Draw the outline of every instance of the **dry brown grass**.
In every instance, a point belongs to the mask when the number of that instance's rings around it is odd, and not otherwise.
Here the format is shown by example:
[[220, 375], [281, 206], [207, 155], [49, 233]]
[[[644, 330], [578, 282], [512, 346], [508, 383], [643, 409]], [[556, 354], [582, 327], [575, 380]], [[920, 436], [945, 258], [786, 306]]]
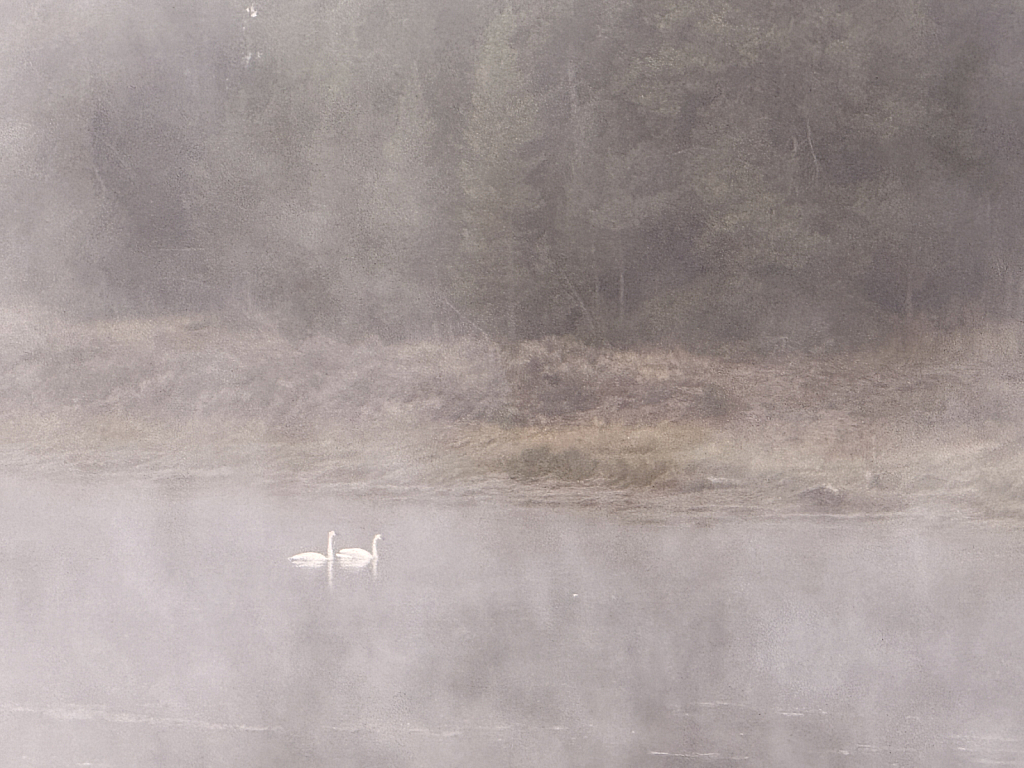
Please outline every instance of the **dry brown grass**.
[[702, 426], [695, 424], [667, 424], [659, 428], [627, 426], [619, 424], [564, 425], [543, 427], [499, 427], [481, 425], [467, 441], [481, 464], [491, 470], [519, 480], [553, 479], [565, 482], [588, 482], [620, 487], [667, 487], [690, 481], [691, 468], [706, 462], [711, 451], [710, 437]]
[[909, 355], [906, 340], [873, 354], [841, 357], [714, 358], [677, 351], [614, 351], [556, 339], [525, 343], [510, 351], [473, 341], [400, 345], [346, 344], [329, 338], [289, 339], [264, 323], [224, 325], [200, 316], [71, 325], [52, 315], [20, 311], [0, 314], [0, 400], [7, 416], [0, 428], [0, 461], [10, 465], [182, 474], [245, 472], [258, 479], [323, 483], [463, 484], [489, 478], [572, 487], [651, 489], [709, 495], [749, 493], [780, 498], [826, 484], [849, 494], [967, 493], [1006, 509], [1024, 499], [1024, 381], [1019, 331], [1007, 327], [970, 335], [929, 336]]

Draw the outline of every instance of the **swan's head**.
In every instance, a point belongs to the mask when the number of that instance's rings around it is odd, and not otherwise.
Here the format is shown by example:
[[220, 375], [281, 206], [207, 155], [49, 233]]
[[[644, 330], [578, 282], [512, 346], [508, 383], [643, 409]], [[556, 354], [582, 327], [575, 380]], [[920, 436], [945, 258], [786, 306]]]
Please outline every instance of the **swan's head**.
[[373, 543], [377, 543], [375, 542], [380, 541], [383, 539], [382, 535], [378, 533], [379, 534], [375, 534], [373, 541]]

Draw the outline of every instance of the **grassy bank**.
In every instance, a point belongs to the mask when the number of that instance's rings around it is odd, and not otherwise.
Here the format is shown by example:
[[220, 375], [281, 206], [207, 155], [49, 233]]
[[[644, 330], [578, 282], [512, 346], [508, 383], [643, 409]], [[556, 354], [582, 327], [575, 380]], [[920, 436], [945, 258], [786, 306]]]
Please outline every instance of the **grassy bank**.
[[522, 488], [607, 489], [684, 494], [694, 503], [806, 503], [844, 508], [930, 493], [1006, 511], [1024, 499], [1024, 429], [1022, 372], [1014, 334], [1005, 331], [951, 343], [948, 337], [874, 353], [813, 359], [797, 355], [705, 357], [674, 351], [629, 352], [593, 349], [565, 340], [534, 341], [510, 351], [473, 341], [414, 345], [346, 344], [324, 337], [289, 339], [267, 325], [186, 317], [83, 324], [23, 311], [5, 315], [0, 328], [0, 399], [7, 417], [0, 429], [0, 460], [9, 467], [180, 476], [231, 474], [267, 482], [445, 487], [495, 481]]

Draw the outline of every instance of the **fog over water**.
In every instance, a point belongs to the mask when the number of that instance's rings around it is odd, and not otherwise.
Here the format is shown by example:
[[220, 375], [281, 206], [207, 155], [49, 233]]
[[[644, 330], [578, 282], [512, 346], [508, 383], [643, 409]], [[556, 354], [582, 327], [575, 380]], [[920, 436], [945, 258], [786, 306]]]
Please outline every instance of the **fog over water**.
[[[357, 495], [274, 495], [220, 483], [32, 482], [7, 478], [0, 485], [4, 535], [0, 548], [0, 763], [7, 765], [553, 765], [970, 765], [1023, 759], [1024, 666], [1021, 529], [1017, 522], [927, 517], [762, 516], [686, 515], [679, 509], [622, 511], [503, 503], [498, 497], [474, 500]], [[365, 547], [381, 532], [379, 569], [294, 568], [288, 555], [325, 546], [329, 529], [338, 531], [337, 545]]]
[[[0, 414], [0, 768], [77, 768], [365, 766], [902, 768], [1024, 764], [1024, 485], [1024, 12], [1018, 0], [752, 2], [380, 0], [289, 2], [282, 0], [38, 0], [0, 3]], [[363, 568], [295, 567], [289, 556], [323, 549], [332, 530], [339, 548], [379, 546], [379, 560]], [[987, 513], [928, 506], [939, 495]]]

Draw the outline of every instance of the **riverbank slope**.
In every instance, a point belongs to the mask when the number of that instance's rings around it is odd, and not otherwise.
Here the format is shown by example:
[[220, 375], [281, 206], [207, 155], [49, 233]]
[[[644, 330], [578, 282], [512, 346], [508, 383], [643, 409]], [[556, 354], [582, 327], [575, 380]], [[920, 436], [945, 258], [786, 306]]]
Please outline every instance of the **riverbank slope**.
[[868, 353], [809, 356], [788, 352], [702, 356], [676, 350], [630, 351], [591, 348], [562, 338], [525, 343], [511, 350], [476, 341], [395, 345], [343, 343], [324, 336], [293, 339], [255, 321], [227, 323], [200, 316], [69, 324], [50, 314], [5, 313], [0, 329], [0, 398], [6, 417], [0, 428], [0, 464], [32, 471], [114, 472], [171, 477], [239, 475], [257, 482], [437, 488], [493, 483], [528, 491], [657, 493], [675, 495], [693, 505], [786, 503], [847, 511], [936, 496], [998, 513], [1012, 512], [1024, 498], [1024, 369], [1015, 332], [1005, 329], [952, 342], [949, 338]]

